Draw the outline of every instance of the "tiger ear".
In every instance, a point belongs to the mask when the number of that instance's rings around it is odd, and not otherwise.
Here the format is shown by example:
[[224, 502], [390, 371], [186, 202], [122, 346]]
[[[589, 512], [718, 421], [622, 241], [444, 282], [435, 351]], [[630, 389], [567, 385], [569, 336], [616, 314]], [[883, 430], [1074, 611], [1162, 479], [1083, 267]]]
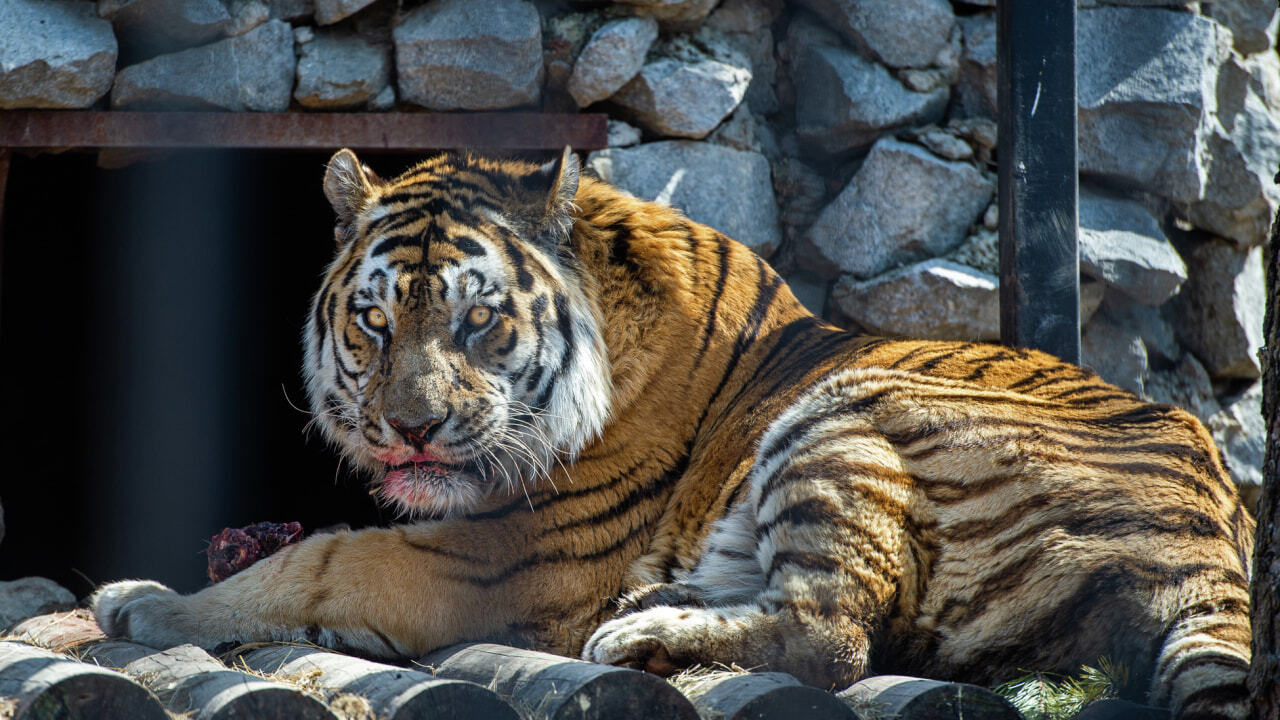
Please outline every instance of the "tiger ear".
[[377, 178], [367, 167], [363, 166], [353, 151], [344, 148], [333, 155], [328, 163], [323, 185], [325, 194], [338, 217], [340, 225], [349, 225], [354, 219], [356, 214], [361, 210], [372, 191]]
[[540, 167], [534, 174], [539, 180], [535, 183], [545, 194], [541, 199], [543, 203], [542, 214], [537, 230], [538, 239], [552, 246], [558, 246], [567, 241], [577, 207], [574, 202], [579, 182], [579, 160], [570, 147], [566, 145], [561, 157]]

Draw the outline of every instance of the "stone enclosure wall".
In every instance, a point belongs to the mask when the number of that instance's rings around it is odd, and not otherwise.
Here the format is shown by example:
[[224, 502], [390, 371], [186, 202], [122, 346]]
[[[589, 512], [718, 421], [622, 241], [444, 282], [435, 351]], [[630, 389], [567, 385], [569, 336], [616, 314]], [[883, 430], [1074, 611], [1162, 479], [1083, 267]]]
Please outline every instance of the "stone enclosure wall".
[[[846, 327], [931, 338], [995, 340], [998, 334], [994, 0], [623, 0], [616, 2], [481, 0], [0, 0], [0, 108], [198, 109], [245, 111], [527, 110], [608, 112], [610, 146], [585, 158], [590, 170], [637, 195], [662, 200], [746, 243], [774, 264], [811, 309]], [[1263, 452], [1259, 366], [1263, 301], [1262, 244], [1280, 195], [1272, 178], [1280, 164], [1280, 61], [1276, 53], [1277, 10], [1275, 0], [1081, 0], [1078, 24], [1083, 362], [1113, 382], [1153, 400], [1178, 403], [1198, 415], [1213, 431], [1238, 482], [1257, 489]]]

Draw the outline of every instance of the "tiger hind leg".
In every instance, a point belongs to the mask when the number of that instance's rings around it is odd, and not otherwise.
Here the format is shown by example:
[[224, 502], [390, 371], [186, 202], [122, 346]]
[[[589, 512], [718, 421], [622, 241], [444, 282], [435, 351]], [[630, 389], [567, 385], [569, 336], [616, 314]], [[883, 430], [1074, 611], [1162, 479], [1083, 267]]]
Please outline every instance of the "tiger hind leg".
[[[908, 513], [913, 489], [894, 450], [880, 434], [860, 426], [851, 399], [818, 396], [779, 421], [765, 438], [751, 480], [750, 494], [710, 534], [702, 559], [685, 586], [702, 589], [701, 602], [651, 606], [603, 624], [586, 644], [584, 656], [594, 661], [632, 666], [663, 674], [694, 664], [731, 663], [747, 668], [784, 671], [819, 687], [844, 687], [860, 679], [867, 671], [870, 635], [883, 624], [902, 572], [911, 572], [903, 520]], [[661, 599], [670, 586], [659, 586], [633, 601], [633, 607], [645, 608], [645, 597]]]

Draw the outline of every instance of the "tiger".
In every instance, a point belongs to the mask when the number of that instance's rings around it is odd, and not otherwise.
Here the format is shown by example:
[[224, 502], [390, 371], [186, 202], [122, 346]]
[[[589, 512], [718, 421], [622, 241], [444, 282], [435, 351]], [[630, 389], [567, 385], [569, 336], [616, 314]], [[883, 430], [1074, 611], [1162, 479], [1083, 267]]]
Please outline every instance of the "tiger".
[[304, 373], [314, 418], [344, 457], [373, 476], [371, 491], [402, 514], [396, 524], [313, 536], [189, 596], [144, 579], [105, 584], [90, 600], [104, 632], [155, 647], [300, 640], [374, 658], [414, 658], [456, 642], [487, 639], [662, 674], [713, 663], [784, 672], [820, 688], [839, 690], [871, 674], [890, 673], [994, 685], [1026, 669], [1070, 673], [1103, 657], [1130, 669], [1129, 696], [1171, 709], [1180, 719], [1245, 717], [1250, 650], [1248, 570], [1254, 527], [1204, 426], [1181, 408], [1147, 402], [1043, 351], [981, 343], [891, 338], [844, 330], [811, 314], [767, 262], [736, 241], [664, 204], [644, 201], [589, 175], [569, 148], [547, 164], [460, 152], [438, 153], [392, 179], [381, 178], [345, 148], [329, 160], [322, 185], [335, 214], [335, 255], [311, 306], [304, 337]]

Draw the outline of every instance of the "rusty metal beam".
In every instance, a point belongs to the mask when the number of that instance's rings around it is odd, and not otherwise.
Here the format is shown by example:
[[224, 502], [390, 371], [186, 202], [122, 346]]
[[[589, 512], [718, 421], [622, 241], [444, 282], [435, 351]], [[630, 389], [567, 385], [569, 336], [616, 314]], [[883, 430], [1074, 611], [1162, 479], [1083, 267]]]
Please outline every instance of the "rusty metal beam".
[[341, 146], [362, 150], [410, 151], [458, 148], [499, 149], [560, 149], [567, 145], [586, 151], [606, 146], [606, 116], [602, 114], [487, 113], [279, 113], [48, 111], [1, 111], [0, 116], [0, 148], [208, 148], [330, 150]]

